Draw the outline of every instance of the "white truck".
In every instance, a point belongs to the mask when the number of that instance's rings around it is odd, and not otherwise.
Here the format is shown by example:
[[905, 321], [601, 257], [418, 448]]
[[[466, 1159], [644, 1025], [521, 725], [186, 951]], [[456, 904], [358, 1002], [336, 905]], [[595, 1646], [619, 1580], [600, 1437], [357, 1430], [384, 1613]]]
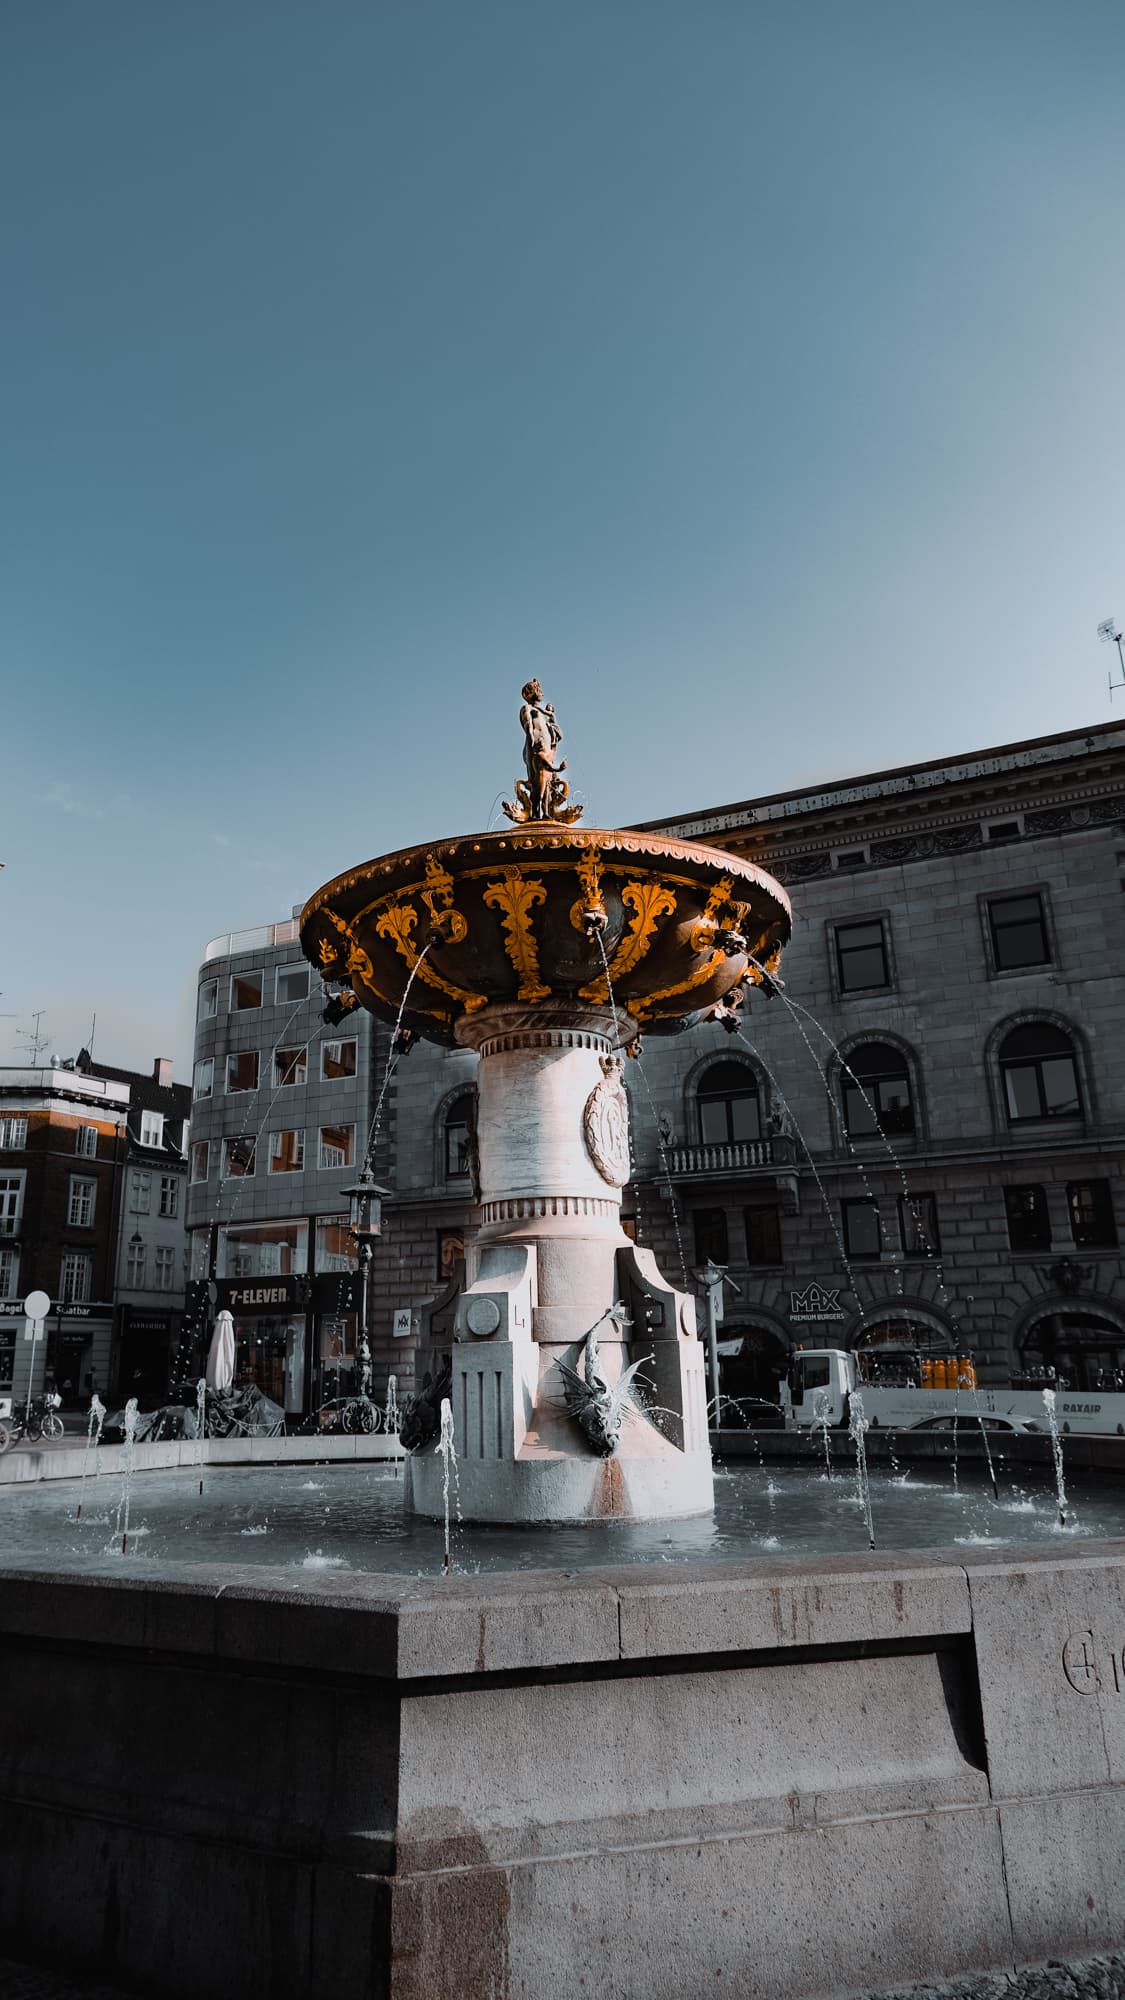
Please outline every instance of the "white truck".
[[[1050, 1426], [1042, 1389], [988, 1386], [924, 1387], [921, 1355], [914, 1349], [852, 1351], [804, 1347], [791, 1353], [787, 1378], [780, 1386], [781, 1401], [787, 1428], [846, 1427], [850, 1421], [852, 1396], [859, 1391], [865, 1422], [872, 1427], [910, 1429], [925, 1426], [946, 1427], [954, 1421], [975, 1422], [978, 1415], [998, 1420], [998, 1428], [1046, 1432]], [[1056, 1388], [1056, 1416], [1061, 1432], [1125, 1435], [1125, 1393], [1118, 1391], [1080, 1391]]]

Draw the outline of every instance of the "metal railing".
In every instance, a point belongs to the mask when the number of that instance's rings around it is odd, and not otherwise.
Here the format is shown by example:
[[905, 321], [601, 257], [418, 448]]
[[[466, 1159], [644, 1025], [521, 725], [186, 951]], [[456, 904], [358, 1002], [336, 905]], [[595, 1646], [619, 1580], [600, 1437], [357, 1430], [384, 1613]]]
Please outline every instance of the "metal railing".
[[290, 919], [275, 924], [253, 927], [220, 935], [209, 942], [204, 953], [204, 963], [220, 957], [231, 956], [297, 942], [299, 933], [298, 920]]

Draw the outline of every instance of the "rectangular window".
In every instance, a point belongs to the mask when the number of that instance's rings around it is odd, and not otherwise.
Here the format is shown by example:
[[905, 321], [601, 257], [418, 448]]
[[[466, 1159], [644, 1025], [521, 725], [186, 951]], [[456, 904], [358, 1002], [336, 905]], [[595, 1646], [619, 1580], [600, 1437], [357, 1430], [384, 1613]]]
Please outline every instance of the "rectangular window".
[[745, 1215], [748, 1261], [752, 1265], [781, 1263], [782, 1259], [779, 1209], [775, 1206], [746, 1208]]
[[147, 1110], [142, 1112], [140, 1143], [143, 1147], [156, 1148], [162, 1147], [164, 1119], [162, 1114]]
[[205, 1228], [193, 1230], [190, 1235], [189, 1274], [192, 1280], [207, 1278], [209, 1270], [210, 1240], [210, 1231]]
[[12, 1245], [0, 1246], [0, 1299], [9, 1300], [17, 1299], [19, 1293], [19, 1250]]
[[145, 1283], [146, 1245], [141, 1241], [129, 1243], [127, 1253], [126, 1285], [131, 1289], [143, 1289]]
[[193, 1184], [207, 1181], [209, 1173], [209, 1142], [204, 1140], [193, 1143], [191, 1149], [191, 1180]]
[[881, 1255], [882, 1245], [879, 1212], [873, 1199], [869, 1197], [843, 1199], [841, 1203], [845, 1249], [851, 1259], [877, 1258]]
[[1021, 895], [992, 899], [987, 904], [995, 967], [1000, 972], [1050, 963], [1050, 952], [1042, 899], [1038, 891]]
[[308, 1269], [308, 1225], [306, 1220], [287, 1219], [264, 1223], [251, 1223], [225, 1226], [219, 1230], [218, 1257], [218, 1276], [223, 1277], [271, 1277], [305, 1274]]
[[357, 1043], [355, 1039], [325, 1042], [322, 1046], [321, 1074], [325, 1080], [336, 1080], [354, 1076], [357, 1068]]
[[193, 1096], [195, 1100], [210, 1098], [213, 1092], [213, 1081], [214, 1065], [212, 1057], [195, 1062], [193, 1074]]
[[170, 1246], [158, 1246], [155, 1251], [156, 1287], [159, 1291], [168, 1292], [174, 1288], [175, 1278], [175, 1249]]
[[839, 987], [842, 994], [888, 987], [890, 983], [888, 957], [882, 919], [860, 923], [835, 926], [835, 944]]
[[63, 1255], [60, 1276], [60, 1297], [64, 1304], [84, 1303], [89, 1300], [92, 1266], [90, 1257], [86, 1252], [68, 1251]]
[[259, 972], [251, 972], [240, 975], [231, 975], [230, 1004], [231, 1011], [243, 1011], [262, 1007], [263, 975]]
[[230, 1094], [257, 1090], [259, 1075], [259, 1055], [257, 1050], [227, 1054], [226, 1091]]
[[355, 1245], [349, 1229], [347, 1215], [320, 1216], [316, 1219], [315, 1242], [316, 1272], [341, 1273], [353, 1271], [355, 1265]]
[[0, 1176], [0, 1237], [14, 1235], [22, 1215], [22, 1197], [25, 1176], [22, 1172], [14, 1175]]
[[0, 1150], [21, 1150], [26, 1147], [27, 1139], [28, 1121], [26, 1116], [7, 1116], [0, 1119]]
[[159, 1211], [161, 1216], [174, 1218], [178, 1215], [179, 1193], [179, 1179], [174, 1176], [160, 1176], [160, 1202]]
[[445, 1126], [445, 1178], [450, 1179], [468, 1178], [471, 1174], [472, 1154], [472, 1130], [469, 1118], [469, 1101], [465, 1100], [450, 1113]]
[[1051, 1246], [1051, 1231], [1049, 1213], [1044, 1188], [1038, 1184], [1005, 1187], [1004, 1194], [1010, 1248], [1016, 1252], [1035, 1252], [1049, 1250]]
[[218, 983], [216, 979], [210, 979], [202, 982], [199, 987], [197, 1009], [197, 1021], [213, 1018], [217, 1011], [217, 997]]
[[254, 1177], [256, 1172], [256, 1148], [253, 1138], [242, 1136], [224, 1141], [223, 1160], [223, 1179], [232, 1178]]
[[1113, 1248], [1118, 1240], [1109, 1180], [1097, 1179], [1089, 1181], [1066, 1184], [1071, 1231], [1076, 1246], [1084, 1248]]
[[69, 1188], [68, 1217], [68, 1227], [89, 1227], [93, 1225], [96, 1199], [97, 1183], [93, 1180], [71, 1176]]
[[310, 968], [306, 965], [294, 964], [277, 968], [276, 978], [276, 1000], [278, 1004], [294, 1005], [308, 996]]
[[703, 1208], [692, 1211], [695, 1261], [701, 1265], [710, 1261], [725, 1266], [729, 1260], [729, 1238], [726, 1211], [722, 1208]]
[[898, 1202], [901, 1245], [904, 1254], [911, 1257], [937, 1254], [940, 1250], [936, 1202], [932, 1193], [901, 1195]]
[[134, 1171], [129, 1176], [129, 1208], [132, 1213], [146, 1213], [150, 1212], [151, 1196], [151, 1176], [147, 1173]]
[[290, 1129], [274, 1132], [271, 1136], [270, 1173], [299, 1172], [303, 1167], [304, 1145], [304, 1131]]
[[319, 1139], [319, 1166], [323, 1169], [338, 1169], [353, 1165], [355, 1126], [350, 1124], [320, 1128]]
[[273, 1087], [304, 1085], [307, 1079], [307, 1047], [279, 1048], [274, 1050], [273, 1071]]
[[76, 1131], [75, 1153], [81, 1157], [93, 1158], [97, 1156], [98, 1141], [98, 1127], [91, 1125], [80, 1125]]

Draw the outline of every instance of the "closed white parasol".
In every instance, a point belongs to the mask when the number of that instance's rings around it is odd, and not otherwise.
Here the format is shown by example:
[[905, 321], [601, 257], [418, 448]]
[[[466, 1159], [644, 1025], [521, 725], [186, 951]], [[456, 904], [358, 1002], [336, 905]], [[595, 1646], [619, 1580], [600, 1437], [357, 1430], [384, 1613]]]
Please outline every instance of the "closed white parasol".
[[235, 1339], [233, 1318], [229, 1310], [224, 1309], [217, 1314], [207, 1357], [205, 1374], [208, 1387], [218, 1393], [226, 1393], [233, 1385], [235, 1365]]

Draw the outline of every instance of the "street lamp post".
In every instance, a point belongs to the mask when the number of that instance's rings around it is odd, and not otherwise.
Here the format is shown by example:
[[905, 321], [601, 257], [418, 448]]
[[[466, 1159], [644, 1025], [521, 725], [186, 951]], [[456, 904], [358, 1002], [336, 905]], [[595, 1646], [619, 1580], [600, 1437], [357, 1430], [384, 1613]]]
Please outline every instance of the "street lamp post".
[[714, 1429], [721, 1429], [721, 1402], [717, 1326], [723, 1310], [723, 1285], [726, 1273], [710, 1258], [707, 1263], [696, 1275], [705, 1289], [707, 1350], [712, 1396], [714, 1403]]
[[371, 1360], [368, 1339], [368, 1315], [369, 1283], [375, 1242], [381, 1234], [381, 1202], [389, 1191], [375, 1183], [369, 1164], [365, 1164], [357, 1183], [340, 1191], [348, 1198], [350, 1207], [349, 1229], [356, 1247], [357, 1269], [359, 1279], [357, 1317], [357, 1353], [360, 1364], [360, 1394], [368, 1398], [371, 1384]]

